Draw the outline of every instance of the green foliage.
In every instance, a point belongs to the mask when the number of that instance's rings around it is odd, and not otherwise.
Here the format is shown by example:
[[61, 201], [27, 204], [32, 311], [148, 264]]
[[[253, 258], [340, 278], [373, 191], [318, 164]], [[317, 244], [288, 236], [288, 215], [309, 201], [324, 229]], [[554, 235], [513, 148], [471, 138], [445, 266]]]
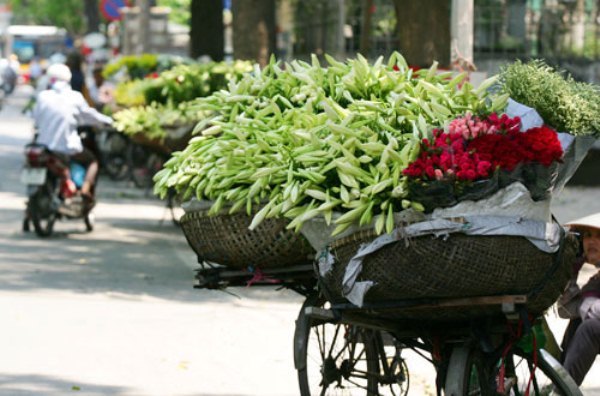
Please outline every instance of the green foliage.
[[226, 88], [228, 82], [240, 79], [243, 74], [252, 70], [252, 66], [249, 62], [237, 61], [233, 63], [215, 62], [203, 64], [185, 65], [178, 65], [161, 73], [155, 78], [149, 78], [125, 81], [118, 84], [115, 94], [116, 104], [128, 108], [114, 114], [115, 126], [118, 130], [131, 135], [141, 133], [152, 139], [156, 138], [163, 139], [166, 135], [165, 128], [174, 127], [180, 125], [193, 125], [200, 121], [208, 112], [195, 110], [191, 105], [191, 100], [209, 95], [218, 90]]
[[142, 106], [146, 104], [144, 96], [144, 91], [150, 80], [143, 79], [141, 80], [123, 81], [117, 85], [114, 94], [115, 101], [118, 106], [129, 108], [128, 107]]
[[165, 6], [170, 8], [171, 12], [168, 18], [173, 22], [185, 26], [189, 25], [191, 17], [190, 12], [190, 8], [191, 0], [158, 0], [157, 3], [160, 6]]
[[173, 55], [163, 54], [143, 54], [141, 55], [131, 55], [123, 56], [111, 62], [104, 67], [102, 75], [106, 78], [110, 78], [114, 76], [122, 70], [126, 71], [125, 79], [143, 79], [152, 73], [164, 71], [172, 68], [177, 65], [186, 64], [193, 64], [194, 61], [190, 58]]
[[140, 79], [157, 70], [158, 66], [158, 59], [156, 55], [152, 54], [143, 54], [141, 55], [133, 55], [123, 56], [116, 60], [108, 64], [104, 67], [103, 74], [104, 78], [110, 78], [124, 68], [127, 72], [128, 77], [131, 79]]
[[[372, 65], [362, 56], [342, 63], [326, 55], [329, 67], [322, 67], [315, 55], [311, 64], [296, 60], [282, 67], [273, 60], [264, 70], [258, 68], [209, 96], [195, 100], [196, 109], [212, 113], [196, 126], [195, 130], [203, 135], [192, 138], [184, 150], [175, 154], [155, 177], [155, 192], [163, 195], [172, 187], [186, 199], [195, 195], [198, 199], [215, 201], [210, 213], [217, 213], [228, 204], [230, 213], [244, 209], [251, 215], [253, 207], [263, 207], [255, 216], [249, 229], [256, 227], [264, 218], [283, 216], [291, 219], [289, 227], [298, 230], [305, 221], [317, 216], [337, 225], [336, 234], [351, 226], [375, 223], [376, 231], [391, 231], [394, 226], [394, 213], [410, 207], [416, 210], [423, 210], [421, 204], [409, 201], [406, 178], [401, 172], [419, 155], [419, 143], [432, 129], [467, 111], [475, 113], [504, 109], [507, 95], [491, 98], [486, 88], [495, 81], [491, 78], [475, 90], [465, 79], [465, 74], [454, 77], [451, 73], [437, 73], [437, 63], [429, 69], [413, 73], [400, 54], [394, 53], [386, 64], [381, 57]], [[343, 213], [338, 219], [332, 220], [334, 211]]]
[[220, 89], [225, 88], [228, 81], [233, 80], [238, 80], [243, 74], [252, 71], [252, 66], [249, 62], [241, 61], [237, 61], [231, 64], [223, 62], [219, 63], [212, 62], [203, 64], [185, 65], [180, 65], [163, 72], [155, 79], [149, 81], [144, 91], [146, 103], [168, 103], [177, 104], [197, 98], [206, 96]]
[[187, 102], [176, 106], [153, 103], [152, 105], [136, 107], [120, 111], [114, 114], [114, 125], [116, 129], [128, 135], [142, 134], [149, 139], [164, 139], [167, 135], [167, 129], [181, 126], [192, 125], [198, 122], [204, 117], [205, 113], [198, 111]]
[[85, 19], [82, 17], [84, 13], [82, 0], [8, 0], [8, 4], [12, 7], [13, 17], [15, 23], [27, 23], [36, 24], [53, 25], [64, 28], [70, 33], [75, 34], [82, 34], [85, 30]]
[[540, 59], [526, 63], [516, 62], [503, 68], [500, 77], [503, 90], [514, 100], [535, 109], [547, 124], [559, 131], [571, 133], [575, 135], [589, 135], [600, 136], [600, 91], [598, 87], [591, 84], [576, 82], [573, 78], [553, 69]]

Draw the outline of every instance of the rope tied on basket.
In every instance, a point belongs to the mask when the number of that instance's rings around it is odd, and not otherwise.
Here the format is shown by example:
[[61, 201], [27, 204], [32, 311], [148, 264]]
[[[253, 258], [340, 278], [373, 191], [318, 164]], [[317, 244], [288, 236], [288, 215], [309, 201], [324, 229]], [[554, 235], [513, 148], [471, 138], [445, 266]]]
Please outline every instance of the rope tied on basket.
[[[544, 288], [548, 282], [554, 275], [563, 262], [563, 257], [567, 238], [567, 234], [564, 228], [559, 226], [558, 228], [559, 232], [559, 243], [557, 252], [553, 255], [552, 262], [552, 266], [548, 268], [548, 270], [540, 281], [528, 294], [528, 300], [533, 298], [537, 296]], [[557, 224], [559, 223], [553, 215], [552, 220]]]
[[538, 365], [538, 345], [536, 335], [532, 328], [531, 322], [533, 318], [529, 315], [524, 307], [522, 307], [519, 312], [520, 317], [515, 330], [511, 323], [507, 323], [509, 338], [502, 351], [501, 358], [501, 362], [498, 373], [497, 380], [497, 393], [502, 394], [506, 394], [505, 382], [506, 368], [506, 359], [509, 353], [525, 335], [531, 335], [533, 366], [530, 373], [525, 391], [524, 396], [529, 396], [531, 387]]
[[249, 287], [256, 283], [261, 282], [273, 284], [276, 284], [281, 283], [281, 280], [270, 277], [264, 274], [260, 268], [248, 267], [249, 272], [253, 273], [253, 277], [249, 280], [247, 282], [245, 287]]
[[523, 321], [520, 319], [515, 330], [511, 324], [507, 322], [509, 338], [505, 345], [501, 355], [501, 362], [498, 373], [497, 380], [497, 393], [502, 394], [506, 393], [505, 385], [506, 365], [506, 359], [510, 351], [521, 337], [523, 328]]

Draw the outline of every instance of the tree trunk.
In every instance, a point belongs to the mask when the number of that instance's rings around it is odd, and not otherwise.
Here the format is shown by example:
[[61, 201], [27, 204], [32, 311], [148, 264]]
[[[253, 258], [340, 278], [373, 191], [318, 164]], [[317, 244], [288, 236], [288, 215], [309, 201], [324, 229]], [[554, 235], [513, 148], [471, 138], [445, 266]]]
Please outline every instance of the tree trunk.
[[190, 53], [191, 57], [196, 58], [200, 56], [207, 55], [214, 61], [222, 61], [224, 58], [224, 35], [223, 12], [222, 0], [192, 0], [190, 7], [191, 8]]
[[360, 40], [360, 46], [359, 51], [364, 57], [369, 57], [370, 47], [371, 42], [372, 22], [372, 17], [374, 4], [374, 0], [364, 0], [363, 5], [364, 8], [362, 12], [363, 17], [361, 33]]
[[450, 10], [451, 0], [394, 0], [397, 23], [396, 29], [400, 45], [400, 51], [411, 66], [428, 67], [434, 61], [438, 61], [441, 67], [449, 67], [451, 47], [450, 42]]
[[583, 52], [584, 48], [585, 40], [585, 0], [577, 0], [572, 14], [571, 35], [571, 49], [579, 53]]
[[84, 0], [84, 12], [87, 24], [86, 29], [86, 33], [94, 32], [98, 32], [100, 23], [99, 7], [98, 0]]
[[232, 4], [233, 24], [233, 37], [234, 57], [237, 59], [244, 59], [256, 61], [262, 66], [267, 64], [270, 56], [275, 50], [276, 39], [275, 22], [275, 0], [233, 0]]

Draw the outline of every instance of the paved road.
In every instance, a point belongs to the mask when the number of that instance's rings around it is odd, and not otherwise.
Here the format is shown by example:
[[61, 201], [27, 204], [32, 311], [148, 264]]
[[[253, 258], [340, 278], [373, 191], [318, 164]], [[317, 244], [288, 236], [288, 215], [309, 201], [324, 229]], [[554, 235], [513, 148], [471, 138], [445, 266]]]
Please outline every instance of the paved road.
[[93, 233], [86, 233], [83, 221], [57, 223], [57, 237], [42, 239], [20, 232], [25, 189], [18, 183], [18, 173], [22, 163], [22, 148], [31, 137], [31, 122], [20, 115], [16, 106], [24, 105], [25, 96], [22, 90], [0, 114], [0, 316], [0, 395], [55, 396], [72, 393], [83, 395], [158, 395], [296, 395], [297, 387], [292, 355], [294, 321], [303, 299], [293, 292], [258, 289], [235, 289], [239, 297], [217, 291], [199, 291], [192, 288], [196, 258], [179, 230], [170, 223], [163, 203], [124, 185], [101, 180], [99, 184], [99, 203], [96, 209], [97, 225]]
[[[18, 184], [18, 172], [22, 163], [22, 147], [31, 138], [31, 122], [19, 114], [18, 108], [24, 104], [27, 92], [21, 89], [0, 114], [0, 352], [0, 396], [55, 396], [71, 394], [85, 395], [143, 396], [298, 395], [292, 356], [293, 324], [303, 298], [291, 292], [268, 289], [235, 289], [236, 296], [216, 291], [201, 291], [192, 289], [195, 258], [180, 232], [168, 222], [161, 223], [167, 214], [162, 203], [133, 190], [129, 186], [102, 180], [99, 185], [100, 202], [96, 209], [97, 226], [93, 233], [85, 233], [83, 222], [66, 222], [57, 224], [58, 235], [49, 239], [40, 239], [20, 231], [24, 199], [23, 187]], [[556, 200], [555, 211], [559, 219], [564, 221], [599, 210], [598, 189], [579, 189], [569, 188]], [[422, 359], [410, 355], [408, 364], [412, 374], [411, 396], [431, 393], [432, 370]], [[600, 377], [597, 370], [584, 385], [585, 395], [600, 394]], [[551, 325], [559, 333], [565, 322], [551, 317]]]

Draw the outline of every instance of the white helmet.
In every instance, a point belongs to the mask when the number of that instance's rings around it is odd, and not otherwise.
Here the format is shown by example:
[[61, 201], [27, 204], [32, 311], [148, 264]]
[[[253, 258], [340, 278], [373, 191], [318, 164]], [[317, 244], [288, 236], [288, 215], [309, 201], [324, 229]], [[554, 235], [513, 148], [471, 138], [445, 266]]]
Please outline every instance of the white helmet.
[[47, 70], [47, 74], [50, 79], [54, 79], [60, 81], [70, 82], [72, 75], [70, 69], [66, 65], [62, 64], [52, 64]]

